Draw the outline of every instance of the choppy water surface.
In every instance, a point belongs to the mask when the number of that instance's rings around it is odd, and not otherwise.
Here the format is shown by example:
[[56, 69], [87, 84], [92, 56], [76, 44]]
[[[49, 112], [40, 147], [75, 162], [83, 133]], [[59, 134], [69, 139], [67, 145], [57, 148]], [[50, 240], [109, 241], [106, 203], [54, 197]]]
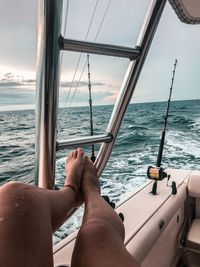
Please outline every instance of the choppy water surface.
[[[128, 192], [139, 186], [146, 181], [146, 170], [149, 165], [155, 165], [156, 161], [163, 121], [167, 104], [163, 102], [161, 103], [153, 103], [133, 104], [129, 106], [118, 137], [111, 157], [101, 178], [102, 193], [109, 195], [113, 201], [117, 201], [122, 197], [123, 193]], [[10, 180], [16, 180], [28, 183], [33, 183], [34, 177], [34, 147], [35, 139], [34, 135], [35, 117], [34, 111], [14, 111], [10, 112], [0, 112], [0, 184]], [[169, 167], [200, 170], [200, 144], [199, 140], [200, 134], [200, 100], [195, 100], [191, 101], [176, 101], [171, 103], [165, 146], [163, 157], [163, 167]], [[59, 109], [58, 136], [59, 140], [87, 135], [90, 133], [89, 122], [89, 111], [88, 107], [81, 108]], [[100, 106], [94, 108], [94, 130], [96, 134], [104, 133], [112, 111], [112, 106]], [[55, 242], [75, 229], [80, 224], [82, 213], [78, 211], [78, 214], [69, 220], [54, 236]], [[57, 184], [61, 186], [65, 177], [65, 156], [69, 151], [58, 152], [57, 161], [56, 180]], [[90, 147], [85, 147], [86, 152], [90, 154]]]

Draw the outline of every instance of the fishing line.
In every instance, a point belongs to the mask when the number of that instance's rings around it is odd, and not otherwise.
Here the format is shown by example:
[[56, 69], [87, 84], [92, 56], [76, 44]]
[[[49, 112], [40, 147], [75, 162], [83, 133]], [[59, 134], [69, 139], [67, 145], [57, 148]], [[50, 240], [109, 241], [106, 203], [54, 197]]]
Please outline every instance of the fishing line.
[[[80, 53], [77, 64], [75, 70], [73, 77], [71, 81], [68, 93], [66, 99], [64, 108], [65, 107], [66, 107], [69, 97], [69, 96], [71, 92], [75, 77], [79, 66], [82, 55], [82, 53]], [[89, 34], [91, 27], [94, 17], [94, 16], [96, 12], [99, 1], [100, 0], [97, 0], [94, 8], [90, 22], [88, 28], [85, 38], [86, 41], [87, 39], [87, 38]], [[69, 106], [70, 108], [70, 105]]]
[[[107, 7], [105, 11], [99, 27], [95, 37], [94, 41], [96, 41], [98, 37], [103, 24], [107, 14], [110, 7], [111, 2], [113, 1], [111, 0], [108, 3]], [[81, 73], [75, 89], [70, 102], [69, 104], [69, 108], [70, 107], [74, 97], [79, 86], [80, 82], [82, 78], [82, 76], [84, 72], [87, 65], [87, 58], [86, 60]]]
[[[68, 19], [69, 7], [69, 0], [66, 0], [66, 4], [65, 15], [64, 28], [63, 32], [63, 36], [66, 36], [67, 24]], [[63, 60], [63, 53], [64, 55], [63, 51], [61, 51], [60, 64], [62, 70]]]

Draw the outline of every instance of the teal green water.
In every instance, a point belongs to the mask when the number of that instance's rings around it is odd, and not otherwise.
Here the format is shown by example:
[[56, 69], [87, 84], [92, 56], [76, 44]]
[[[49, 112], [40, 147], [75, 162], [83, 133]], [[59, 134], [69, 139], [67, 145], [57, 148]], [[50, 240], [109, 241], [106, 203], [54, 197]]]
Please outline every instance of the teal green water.
[[[129, 106], [110, 159], [101, 177], [101, 185], [103, 194], [108, 194], [113, 201], [118, 201], [124, 194], [136, 188], [146, 181], [146, 170], [149, 165], [155, 165], [158, 151], [160, 137], [167, 104], [165, 101], [158, 103], [153, 103], [133, 104]], [[0, 112], [0, 184], [13, 179], [28, 183], [33, 183], [34, 171], [34, 136], [35, 116], [34, 111], [14, 111], [10, 112]], [[200, 100], [194, 100], [190, 101], [175, 101], [171, 103], [163, 159], [163, 167], [194, 169], [200, 170]], [[89, 110], [88, 106], [80, 108], [60, 109], [59, 112], [58, 135], [59, 140], [87, 135], [90, 133]], [[113, 106], [99, 106], [94, 108], [94, 130], [95, 134], [104, 133], [112, 111]], [[70, 151], [62, 151], [57, 154], [56, 183], [61, 187], [65, 177], [65, 157]], [[65, 236], [71, 231], [75, 229], [80, 222], [82, 216], [80, 212], [77, 216], [73, 218], [56, 233], [55, 240], [56, 241]], [[91, 147], [84, 147], [87, 154], [90, 154]], [[95, 145], [95, 150], [98, 151], [99, 146]]]

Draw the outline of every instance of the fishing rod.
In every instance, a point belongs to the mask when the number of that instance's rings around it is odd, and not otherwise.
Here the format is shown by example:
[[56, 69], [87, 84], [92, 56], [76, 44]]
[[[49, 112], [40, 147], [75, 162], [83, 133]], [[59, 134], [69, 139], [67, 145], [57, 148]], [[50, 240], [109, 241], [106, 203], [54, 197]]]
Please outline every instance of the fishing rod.
[[174, 82], [175, 74], [178, 60], [176, 58], [175, 60], [173, 72], [170, 90], [169, 97], [168, 101], [167, 108], [164, 120], [164, 124], [161, 136], [158, 154], [157, 158], [156, 167], [154, 167], [150, 166], [147, 171], [147, 174], [148, 178], [152, 179], [155, 181], [151, 192], [154, 195], [158, 194], [157, 193], [157, 181], [164, 179], [167, 175], [163, 168], [161, 168], [162, 157], [163, 155], [164, 146], [166, 131], [167, 123], [169, 112], [171, 100], [171, 98]]
[[167, 109], [164, 121], [164, 125], [160, 141], [159, 151], [158, 153], [156, 167], [160, 167], [161, 165], [161, 164], [163, 153], [165, 138], [167, 123], [169, 111], [171, 101], [171, 97], [173, 88], [175, 73], [177, 64], [177, 59], [176, 59], [174, 64], [174, 68], [173, 73], [172, 80], [171, 84], [169, 97], [168, 102]]
[[[89, 99], [90, 115], [90, 131], [92, 137], [94, 135], [93, 124], [93, 113], [92, 100], [91, 89], [90, 68], [89, 54], [87, 54], [87, 59], [88, 75], [88, 85], [89, 95]], [[91, 149], [92, 149], [91, 152], [91, 158], [92, 162], [94, 162], [96, 158], [95, 155], [94, 144], [92, 144]]]

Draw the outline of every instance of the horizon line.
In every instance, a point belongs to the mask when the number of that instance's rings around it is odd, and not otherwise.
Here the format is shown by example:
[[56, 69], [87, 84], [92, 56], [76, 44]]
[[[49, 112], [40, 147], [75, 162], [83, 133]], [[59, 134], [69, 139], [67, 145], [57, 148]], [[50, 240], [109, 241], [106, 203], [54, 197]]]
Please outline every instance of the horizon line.
[[[151, 101], [135, 102], [131, 102], [127, 105], [143, 104], [154, 103], [159, 103], [166, 102], [169, 100], [161, 100], [157, 101]], [[34, 108], [27, 108], [17, 109], [1, 110], [0, 108], [0, 112], [5, 112], [22, 111], [32, 111], [36, 110], [35, 106]], [[200, 100], [200, 98], [196, 99], [196, 98], [194, 99], [175, 99], [171, 100], [171, 102], [186, 101], [195, 101]], [[89, 105], [81, 105], [83, 106], [75, 105], [77, 106], [65, 107], [58, 107], [58, 109], [77, 108], [86, 107], [89, 107]], [[114, 106], [115, 104], [115, 103], [113, 104], [101, 104], [93, 105], [93, 107], [106, 106]], [[25, 104], [28, 105], [30, 104]], [[30, 105], [32, 105], [31, 103]]]

